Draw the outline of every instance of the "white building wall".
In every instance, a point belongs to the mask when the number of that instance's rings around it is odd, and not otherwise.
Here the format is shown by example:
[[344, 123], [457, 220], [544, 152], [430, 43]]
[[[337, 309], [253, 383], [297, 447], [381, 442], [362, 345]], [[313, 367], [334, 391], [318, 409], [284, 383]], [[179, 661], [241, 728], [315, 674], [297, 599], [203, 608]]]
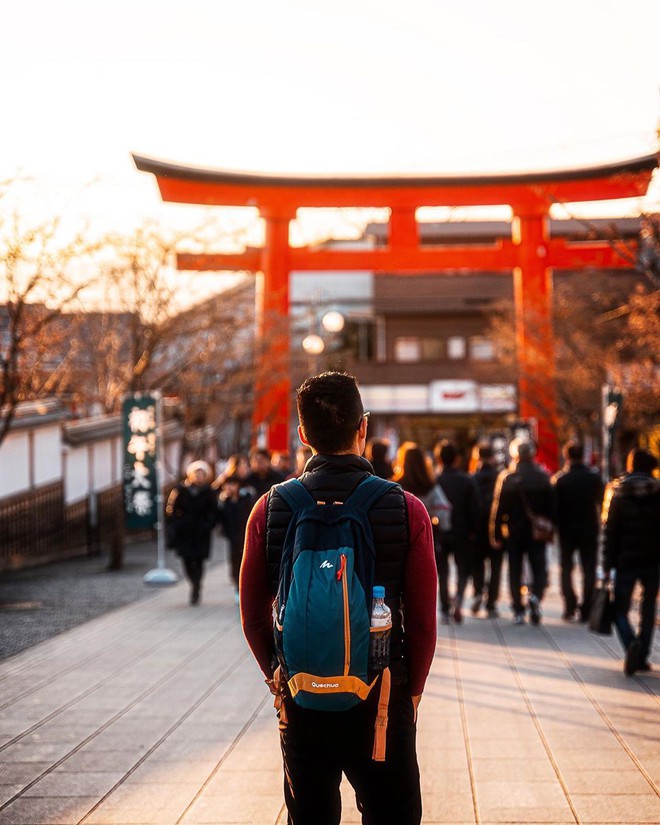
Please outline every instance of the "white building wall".
[[19, 431], [8, 435], [0, 447], [0, 497], [9, 497], [28, 490], [30, 483], [29, 458], [29, 440], [27, 431]]
[[92, 485], [94, 491], [101, 491], [111, 486], [113, 481], [112, 476], [112, 442], [108, 440], [97, 443], [93, 445], [93, 472]]
[[33, 431], [34, 444], [33, 448], [34, 466], [34, 486], [36, 487], [61, 481], [62, 477], [62, 456], [61, 427], [59, 421], [51, 426], [39, 427]]
[[89, 458], [87, 444], [79, 447], [68, 447], [65, 462], [64, 486], [65, 502], [66, 505], [79, 501], [86, 497], [88, 493], [89, 483]]

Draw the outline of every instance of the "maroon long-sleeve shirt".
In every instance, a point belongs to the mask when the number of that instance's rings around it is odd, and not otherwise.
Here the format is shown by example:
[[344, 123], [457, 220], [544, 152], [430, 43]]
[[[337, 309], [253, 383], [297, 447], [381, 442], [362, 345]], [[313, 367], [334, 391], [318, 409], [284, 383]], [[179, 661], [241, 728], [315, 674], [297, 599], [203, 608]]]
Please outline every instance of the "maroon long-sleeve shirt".
[[[421, 501], [406, 491], [410, 536], [410, 546], [406, 559], [403, 596], [406, 651], [411, 693], [414, 697], [422, 693], [434, 654], [436, 641], [436, 608], [437, 576], [431, 523], [427, 512]], [[266, 678], [272, 678], [272, 661], [274, 650], [272, 620], [272, 598], [269, 585], [266, 558], [266, 516], [267, 494], [257, 502], [250, 516], [247, 528], [245, 548], [240, 576], [240, 604], [242, 625], [250, 649]]]

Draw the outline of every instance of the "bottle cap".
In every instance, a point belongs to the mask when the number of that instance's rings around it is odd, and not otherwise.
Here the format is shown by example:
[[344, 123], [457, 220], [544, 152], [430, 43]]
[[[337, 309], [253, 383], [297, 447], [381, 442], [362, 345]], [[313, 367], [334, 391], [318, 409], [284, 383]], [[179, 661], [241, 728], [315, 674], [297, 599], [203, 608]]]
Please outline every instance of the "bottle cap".
[[374, 586], [373, 589], [373, 598], [383, 598], [384, 600], [385, 594], [385, 588], [382, 586]]

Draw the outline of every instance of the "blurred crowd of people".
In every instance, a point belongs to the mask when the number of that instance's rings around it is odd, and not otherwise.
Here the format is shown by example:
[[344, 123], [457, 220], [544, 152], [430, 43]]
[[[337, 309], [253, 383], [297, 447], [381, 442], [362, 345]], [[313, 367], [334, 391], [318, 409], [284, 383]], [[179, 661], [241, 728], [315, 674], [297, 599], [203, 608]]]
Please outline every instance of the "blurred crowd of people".
[[[368, 442], [365, 455], [377, 476], [395, 481], [423, 502], [433, 525], [440, 598], [440, 623], [461, 625], [466, 611], [493, 619], [500, 615], [503, 563], [507, 561], [509, 595], [513, 623], [539, 625], [543, 617], [542, 603], [548, 584], [548, 541], [557, 541], [564, 622], [588, 622], [596, 586], [611, 586], [614, 594], [614, 624], [625, 652], [624, 669], [627, 675], [650, 669], [649, 657], [655, 624], [660, 568], [660, 480], [654, 477], [658, 462], [650, 452], [637, 448], [629, 454], [626, 474], [606, 487], [597, 470], [585, 465], [582, 445], [573, 441], [564, 446], [564, 467], [553, 476], [537, 462], [534, 442], [517, 438], [510, 445], [511, 465], [500, 471], [492, 447], [486, 443], [476, 445], [467, 463], [451, 440], [440, 441], [430, 453], [411, 441], [403, 442], [393, 457], [386, 439], [373, 438]], [[290, 453], [256, 448], [247, 455], [231, 455], [219, 477], [205, 461], [195, 461], [188, 467], [185, 478], [173, 488], [166, 506], [167, 544], [178, 553], [191, 586], [190, 603], [198, 604], [212, 531], [217, 527], [227, 539], [230, 555], [230, 574], [237, 594], [246, 525], [255, 502], [275, 484], [302, 475], [312, 450], [301, 445], [292, 463]], [[635, 630], [628, 619], [636, 584], [642, 588], [639, 628]], [[471, 590], [472, 602], [466, 606], [466, 596]]]
[[205, 563], [209, 557], [213, 530], [217, 527], [228, 542], [230, 571], [237, 601], [240, 569], [248, 518], [256, 501], [276, 484], [302, 474], [306, 462], [311, 456], [311, 449], [302, 445], [296, 452], [294, 466], [287, 451], [272, 452], [263, 448], [254, 448], [247, 454], [236, 454], [229, 457], [223, 470], [216, 478], [210, 463], [202, 460], [193, 461], [187, 468], [185, 478], [174, 486], [168, 498], [165, 509], [167, 546], [180, 556], [185, 575], [190, 584], [190, 604], [199, 604]]

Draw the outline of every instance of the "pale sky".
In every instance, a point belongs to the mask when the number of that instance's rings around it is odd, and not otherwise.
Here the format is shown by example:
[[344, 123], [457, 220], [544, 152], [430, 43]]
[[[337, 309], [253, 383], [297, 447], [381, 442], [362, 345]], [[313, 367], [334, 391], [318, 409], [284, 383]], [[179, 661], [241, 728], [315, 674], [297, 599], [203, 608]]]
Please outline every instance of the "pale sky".
[[[655, 152], [660, 108], [660, 3], [655, 0], [498, 0], [276, 0], [22, 0], [4, 3], [0, 12], [0, 82], [2, 106], [0, 137], [0, 181], [21, 171], [48, 188], [56, 201], [97, 221], [130, 222], [140, 215], [172, 215], [178, 207], [162, 205], [152, 177], [135, 171], [130, 151], [183, 163], [227, 169], [273, 172], [414, 172], [441, 173], [547, 169], [612, 162]], [[95, 178], [101, 181], [84, 193], [85, 185]]]

